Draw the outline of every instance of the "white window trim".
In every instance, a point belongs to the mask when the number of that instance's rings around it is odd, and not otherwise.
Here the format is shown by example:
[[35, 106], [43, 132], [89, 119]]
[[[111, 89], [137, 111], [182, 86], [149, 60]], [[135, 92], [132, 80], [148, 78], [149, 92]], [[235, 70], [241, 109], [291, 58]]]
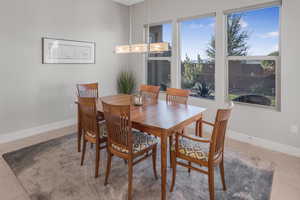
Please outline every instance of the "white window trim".
[[149, 55], [147, 60], [156, 60], [165, 61], [163, 60], [170, 61], [171, 63], [172, 59], [172, 55], [171, 57], [149, 57]]
[[[282, 20], [281, 15], [282, 6], [281, 1], [275, 1], [267, 3], [261, 4], [260, 4], [243, 8], [233, 9], [225, 11], [224, 10], [225, 22], [225, 41], [224, 39], [225, 45], [224, 44], [225, 50], [225, 86], [225, 100], [227, 101], [231, 101], [229, 97], [229, 61], [232, 60], [274, 60], [276, 68], [275, 69], [275, 86], [276, 90], [275, 99], [275, 106], [267, 106], [256, 104], [247, 103], [241, 102], [233, 102], [236, 104], [268, 109], [277, 111], [281, 112], [281, 92], [282, 94], [281, 87], [281, 18]], [[274, 6], [278, 6], [279, 8], [279, 41], [278, 48], [279, 56], [228, 56], [227, 27], [227, 22], [228, 24], [227, 18], [228, 20], [227, 15], [238, 12], [245, 12], [253, 10], [267, 8]]]
[[258, 4], [257, 4], [245, 7], [237, 8], [226, 10], [223, 12], [225, 16], [226, 15], [230, 14], [232, 13], [248, 11], [254, 10], [261, 9], [274, 6], [280, 6], [282, 5], [282, 1], [280, 0], [277, 0], [269, 2]]
[[[225, 30], [222, 42], [222, 50], [217, 51], [216, 54], [215, 67], [216, 65], [215, 78], [215, 91], [216, 95], [214, 100], [204, 98], [192, 97], [193, 99], [203, 101], [215, 102], [219, 102], [224, 103], [229, 100], [228, 95], [228, 61], [232, 59], [238, 59], [242, 60], [249, 59], [259, 59], [266, 58], [270, 60], [276, 59], [276, 105], [275, 107], [252, 104], [246, 103], [236, 102], [236, 104], [243, 104], [240, 106], [246, 106], [262, 108], [266, 108], [270, 110], [281, 111], [281, 93], [282, 95], [281, 86], [281, 24], [282, 0], [278, 0], [246, 7], [238, 8], [222, 11], [215, 11], [208, 14], [202, 14], [194, 16], [189, 17], [182, 17], [174, 18], [171, 20], [167, 20], [146, 24], [144, 24], [144, 41], [149, 43], [149, 36], [148, 38], [149, 30], [149, 26], [171, 23], [172, 25], [172, 53], [171, 57], [148, 57], [148, 53], [143, 55], [143, 67], [144, 73], [143, 82], [147, 84], [147, 64], [148, 60], [167, 60], [171, 62], [171, 86], [179, 88], [181, 87], [181, 31], [180, 22], [191, 19], [203, 18], [207, 17], [211, 17], [215, 16], [216, 18], [215, 35], [216, 33], [216, 44], [218, 43], [217, 39], [218, 35], [217, 29], [220, 28], [217, 23], [218, 23], [218, 18], [222, 16], [223, 20], [223, 30]], [[279, 56], [249, 56], [240, 58], [233, 56], [227, 56], [227, 14], [238, 12], [247, 11], [269, 7], [273, 6], [279, 6]], [[222, 80], [217, 81], [217, 71], [218, 63], [224, 65], [224, 72]], [[218, 93], [217, 87], [221, 86], [217, 83], [220, 81], [225, 83], [221, 90], [224, 91], [222, 96], [218, 96], [217, 91]], [[217, 60], [218, 57], [223, 59], [223, 61]], [[173, 80], [175, 75], [177, 77]], [[220, 51], [225, 53], [221, 54]]]

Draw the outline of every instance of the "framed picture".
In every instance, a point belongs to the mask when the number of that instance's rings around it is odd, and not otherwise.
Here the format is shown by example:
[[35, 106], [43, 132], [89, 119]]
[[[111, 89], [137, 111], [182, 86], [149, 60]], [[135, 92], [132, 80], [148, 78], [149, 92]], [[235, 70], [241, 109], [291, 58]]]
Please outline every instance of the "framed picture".
[[93, 42], [89, 42], [70, 40], [59, 39], [49, 38], [42, 38], [43, 61], [43, 64], [95, 64], [95, 43]]

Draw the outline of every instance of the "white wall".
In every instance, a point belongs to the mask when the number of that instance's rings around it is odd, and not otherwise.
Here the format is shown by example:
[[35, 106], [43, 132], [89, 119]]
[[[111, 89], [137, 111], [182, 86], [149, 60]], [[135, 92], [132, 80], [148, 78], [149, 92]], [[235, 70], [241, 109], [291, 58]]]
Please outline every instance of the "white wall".
[[[110, 0], [0, 0], [0, 135], [65, 120], [75, 117], [76, 106], [74, 106], [75, 84], [79, 82], [96, 81], [100, 82], [100, 95], [106, 95], [115, 93], [116, 75], [121, 67], [126, 66], [128, 62], [128, 56], [114, 55], [114, 45], [128, 43], [129, 33], [129, 8], [116, 3]], [[41, 37], [48, 37], [70, 39], [96, 42], [96, 64], [64, 64], [42, 64]]]
[[[299, 37], [300, 33], [300, 26], [299, 22], [300, 14], [299, 9], [300, 5], [300, 1], [294, 0], [283, 0], [282, 11], [282, 49], [281, 76], [282, 80], [281, 88], [282, 86], [281, 112], [265, 109], [240, 105], [236, 105], [231, 122], [230, 129], [235, 132], [241, 133], [275, 142], [300, 148], [300, 133], [294, 134], [290, 132], [290, 126], [295, 125], [300, 126], [300, 93], [299, 89], [300, 81], [299, 51], [300, 43]], [[190, 99], [189, 103], [209, 108], [206, 114], [207, 119], [212, 120], [215, 115], [216, 108], [225, 105], [225, 59], [223, 50], [224, 48], [224, 18], [223, 11], [226, 10], [255, 5], [272, 1], [266, 0], [228, 0], [224, 1], [216, 0], [152, 0], [148, 1], [150, 13], [147, 18], [147, 12], [145, 3], [141, 3], [133, 6], [134, 20], [133, 42], [141, 42], [143, 39], [143, 24], [150, 23], [154, 23], [172, 20], [175, 27], [177, 18], [188, 17], [207, 14], [217, 12], [217, 21], [216, 26], [217, 30], [217, 34], [216, 79], [216, 100], [214, 101], [192, 98]], [[145, 82], [145, 77], [144, 61], [142, 56], [133, 55], [130, 60], [130, 65], [138, 75], [140, 82]], [[177, 68], [175, 56], [174, 57], [172, 68], [172, 77], [175, 78]], [[176, 42], [174, 45], [176, 55], [178, 55]]]

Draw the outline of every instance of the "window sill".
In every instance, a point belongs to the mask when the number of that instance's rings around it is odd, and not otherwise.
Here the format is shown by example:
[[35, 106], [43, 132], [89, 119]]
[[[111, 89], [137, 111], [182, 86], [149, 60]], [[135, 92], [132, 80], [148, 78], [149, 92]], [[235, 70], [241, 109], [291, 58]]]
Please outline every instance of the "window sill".
[[[257, 104], [254, 104], [242, 102], [232, 101], [235, 105], [244, 106], [246, 106], [251, 108], [255, 108], [267, 110], [271, 111], [280, 112], [281, 112], [281, 110], [279, 106], [273, 106], [275, 107], [270, 106], [266, 106]], [[232, 100], [227, 100], [230, 101]]]
[[190, 99], [197, 100], [202, 100], [211, 102], [215, 102], [216, 100], [214, 97], [213, 99], [201, 97], [189, 96]]

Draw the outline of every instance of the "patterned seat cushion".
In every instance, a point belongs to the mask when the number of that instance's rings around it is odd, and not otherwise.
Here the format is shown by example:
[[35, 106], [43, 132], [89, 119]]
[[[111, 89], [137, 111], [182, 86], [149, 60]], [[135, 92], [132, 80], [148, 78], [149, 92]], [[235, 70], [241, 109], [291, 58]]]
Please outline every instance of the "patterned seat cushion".
[[[107, 129], [105, 121], [101, 121], [100, 123], [99, 121], [99, 126], [100, 138], [106, 138], [107, 136]], [[91, 137], [96, 137], [95, 135], [89, 132], [87, 132], [87, 135]]]
[[[197, 142], [186, 138], [181, 138], [179, 141], [179, 147], [178, 149], [179, 153], [185, 156], [191, 157], [191, 158], [208, 162], [209, 148], [209, 144]], [[174, 151], [175, 148], [173, 144], [172, 150]]]
[[[132, 134], [133, 134], [134, 142], [133, 149], [133, 153], [136, 153], [141, 151], [144, 150], [152, 145], [156, 144], [158, 143], [158, 139], [156, 137], [137, 131], [133, 131]], [[128, 153], [128, 150], [117, 145], [113, 144], [112, 145], [112, 146], [114, 149], [123, 153]]]

